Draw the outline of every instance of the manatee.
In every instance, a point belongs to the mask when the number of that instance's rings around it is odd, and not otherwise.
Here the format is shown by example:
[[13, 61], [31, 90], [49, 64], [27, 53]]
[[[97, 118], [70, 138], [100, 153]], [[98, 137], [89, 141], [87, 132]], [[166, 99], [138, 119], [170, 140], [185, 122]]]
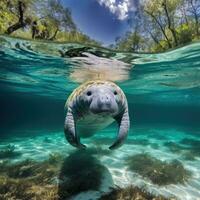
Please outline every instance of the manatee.
[[128, 109], [128, 105], [126, 97], [122, 90], [114, 83], [109, 81], [95, 80], [84, 83], [75, 89], [68, 98], [66, 104], [65, 103], [66, 115], [64, 125], [65, 136], [68, 142], [73, 146], [79, 148], [85, 148], [86, 146], [80, 142], [80, 137], [90, 137], [100, 130], [106, 127], [115, 121], [118, 123], [119, 129], [117, 135], [117, 137], [109, 149], [115, 149], [121, 146], [126, 138], [129, 130], [130, 125]]

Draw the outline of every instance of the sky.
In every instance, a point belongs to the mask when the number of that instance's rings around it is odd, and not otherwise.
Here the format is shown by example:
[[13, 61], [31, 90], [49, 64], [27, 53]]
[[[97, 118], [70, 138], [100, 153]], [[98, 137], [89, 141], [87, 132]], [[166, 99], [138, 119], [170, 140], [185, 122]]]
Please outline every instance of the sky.
[[68, 7], [72, 13], [72, 17], [75, 23], [80, 30], [82, 32], [86, 34], [91, 37], [91, 38], [101, 42], [106, 46], [114, 43], [116, 38], [123, 35], [127, 31], [131, 29], [131, 25], [127, 22], [132, 18], [133, 14], [136, 10], [139, 0], [61, 0], [64, 6]]

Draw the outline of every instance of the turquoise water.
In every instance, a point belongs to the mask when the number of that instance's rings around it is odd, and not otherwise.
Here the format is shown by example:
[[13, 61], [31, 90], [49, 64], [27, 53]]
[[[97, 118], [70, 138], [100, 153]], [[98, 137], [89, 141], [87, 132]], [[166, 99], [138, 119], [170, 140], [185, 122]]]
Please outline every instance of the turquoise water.
[[[26, 159], [32, 159], [38, 161], [42, 161], [48, 158], [49, 154], [56, 153], [62, 154], [67, 159], [77, 151], [65, 141], [63, 130], [63, 126], [65, 114], [64, 109], [65, 102], [70, 93], [82, 82], [93, 79], [106, 79], [116, 82], [124, 91], [128, 100], [131, 123], [128, 139], [122, 147], [114, 151], [109, 151], [108, 148], [114, 139], [117, 130], [116, 123], [87, 139], [82, 139], [83, 143], [87, 145], [89, 150], [95, 151], [94, 158], [105, 168], [99, 189], [94, 189], [78, 192], [69, 198], [76, 199], [96, 199], [116, 185], [122, 187], [130, 185], [142, 187], [155, 194], [161, 194], [167, 197], [174, 196], [178, 199], [186, 200], [200, 199], [200, 92], [200, 43], [196, 43], [164, 53], [156, 54], [135, 54], [127, 52], [117, 52], [106, 49], [78, 44], [67, 44], [36, 42], [0, 36], [0, 98], [1, 104], [0, 151], [4, 151], [9, 145], [14, 147], [15, 151], [19, 153], [14, 156], [0, 157], [0, 162], [8, 161], [12, 163], [19, 162]], [[136, 171], [132, 171], [127, 163], [127, 159], [135, 155], [145, 153], [163, 161], [169, 162], [175, 159], [181, 162], [184, 168], [190, 172], [191, 176], [183, 183], [173, 183], [162, 185], [156, 184]]]

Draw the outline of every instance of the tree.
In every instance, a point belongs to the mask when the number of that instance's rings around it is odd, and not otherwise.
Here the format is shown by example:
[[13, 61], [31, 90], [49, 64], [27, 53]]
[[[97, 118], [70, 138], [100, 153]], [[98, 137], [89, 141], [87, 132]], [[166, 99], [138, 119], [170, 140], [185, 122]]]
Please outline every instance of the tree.
[[189, 25], [190, 24], [184, 23], [186, 24], [182, 24], [176, 28], [177, 36], [178, 34], [178, 39], [180, 44], [185, 44], [192, 41], [192, 31]]
[[[32, 38], [39, 38], [53, 40], [56, 38], [58, 31], [76, 31], [76, 26], [73, 21], [71, 17], [71, 13], [69, 9], [64, 7], [59, 0], [47, 0], [43, 1], [27, 0], [3, 0], [0, 4], [0, 9], [2, 14], [0, 15], [1, 19], [5, 18], [5, 25], [12, 24], [7, 27], [5, 32], [8, 34], [11, 34], [19, 29], [27, 27], [31, 27]], [[0, 28], [5, 30], [4, 23], [0, 21]], [[7, 16], [11, 19], [9, 23], [7, 18], [4, 17]], [[14, 25], [13, 22], [14, 20]]]
[[171, 32], [174, 40], [175, 46], [178, 46], [178, 41], [176, 32], [175, 28], [175, 24], [174, 19], [175, 15], [176, 7], [178, 3], [178, 0], [175, 5], [174, 1], [164, 0], [163, 0], [162, 5], [164, 11], [167, 19], [168, 28]]
[[7, 0], [7, 8], [9, 12], [17, 16], [17, 22], [8, 27], [6, 31], [7, 34], [10, 34], [17, 30], [26, 26], [31, 23], [31, 17], [25, 15], [25, 11], [26, 13], [28, 6], [29, 8], [32, 3], [33, 5], [33, 0], [20, 0], [16, 1], [16, 0], [13, 1]]
[[17, 20], [17, 16], [12, 12], [8, 9], [8, 1], [6, 0], [1, 0], [0, 3], [0, 32], [4, 32], [8, 29], [7, 28], [10, 24], [12, 22]]
[[139, 33], [138, 29], [137, 28], [132, 32], [127, 32], [124, 37], [120, 37], [116, 38], [116, 48], [120, 50], [126, 50], [135, 52], [140, 50], [143, 47], [141, 46], [143, 41], [142, 38]]
[[186, 26], [189, 26], [189, 21], [187, 13], [187, 1], [189, 0], [182, 0], [182, 2], [179, 9], [180, 9], [182, 17], [181, 18], [181, 23], [184, 24], [184, 23], [188, 25]]
[[195, 28], [197, 37], [199, 37], [200, 35], [199, 30], [199, 26], [200, 10], [200, 0], [188, 0], [189, 7], [188, 11], [194, 16], [195, 24]]
[[198, 37], [200, 33], [199, 29], [200, 23], [200, 0], [150, 0], [146, 0], [144, 4], [140, 4], [139, 9], [139, 17], [133, 20], [139, 29], [135, 30], [135, 26], [133, 26], [132, 31], [128, 33], [123, 37], [116, 39], [116, 48], [120, 49], [124, 49], [133, 50], [138, 49], [137, 45], [139, 41], [139, 50], [144, 49], [152, 51], [163, 51], [173, 47], [191, 42], [193, 38]]
[[178, 22], [179, 18], [180, 18], [178, 13], [177, 12], [177, 8], [182, 4], [182, 0], [175, 0], [177, 1], [171, 0], [150, 0], [152, 1], [147, 1], [145, 6], [144, 7], [144, 11], [151, 19], [151, 21], [155, 23], [160, 30], [163, 35], [163, 36], [167, 43], [169, 48], [173, 47], [174, 46], [178, 46], [178, 44], [179, 44], [175, 26]]
[[[62, 5], [60, 0], [47, 0], [49, 1], [45, 1], [40, 4], [40, 7], [42, 7], [43, 12], [39, 14], [42, 15], [39, 20], [40, 20], [43, 27], [43, 29], [45, 25], [45, 31], [48, 32], [48, 35], [52, 35], [47, 39], [52, 40], [56, 39], [56, 37], [59, 31], [67, 31], [65, 32], [72, 31], [76, 31], [76, 26], [72, 19], [70, 10]], [[42, 33], [40, 36], [42, 37]]]
[[163, 36], [167, 42], [169, 48], [173, 47], [170, 41], [169, 37], [166, 32], [166, 28], [167, 24], [165, 18], [164, 20], [163, 16], [162, 1], [160, 0], [153, 0], [151, 1], [147, 1], [144, 7], [144, 12], [149, 16], [152, 23], [155, 23], [160, 30], [163, 35]]

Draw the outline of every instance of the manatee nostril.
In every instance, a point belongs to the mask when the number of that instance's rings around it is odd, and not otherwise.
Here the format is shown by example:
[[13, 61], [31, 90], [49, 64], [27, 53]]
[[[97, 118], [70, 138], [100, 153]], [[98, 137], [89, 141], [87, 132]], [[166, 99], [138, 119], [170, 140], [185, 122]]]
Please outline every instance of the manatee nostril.
[[110, 105], [110, 98], [111, 97], [107, 96], [105, 98], [105, 103], [106, 105]]
[[106, 95], [102, 96], [100, 98], [100, 104], [110, 104], [110, 97]]

